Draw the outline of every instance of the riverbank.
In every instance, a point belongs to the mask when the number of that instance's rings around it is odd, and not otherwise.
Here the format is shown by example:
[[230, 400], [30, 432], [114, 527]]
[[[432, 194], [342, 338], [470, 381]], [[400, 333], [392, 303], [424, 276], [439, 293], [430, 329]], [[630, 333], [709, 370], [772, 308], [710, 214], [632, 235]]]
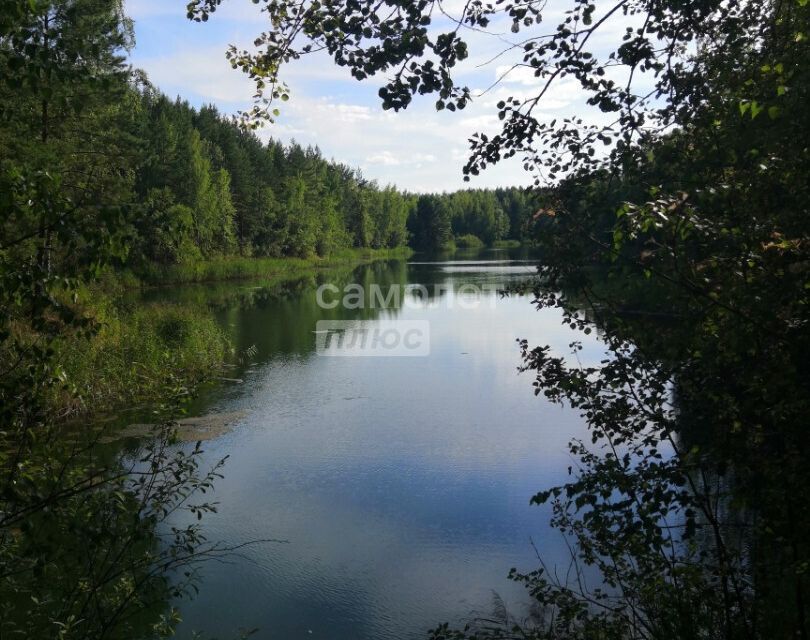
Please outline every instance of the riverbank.
[[343, 249], [325, 257], [297, 258], [293, 257], [277, 258], [232, 256], [174, 265], [147, 265], [135, 271], [109, 272], [100, 280], [104, 286], [114, 282], [127, 289], [183, 284], [252, 279], [273, 280], [283, 280], [307, 276], [320, 270], [343, 266], [358, 266], [386, 259], [406, 259], [414, 253], [409, 247], [399, 247], [394, 249]]
[[55, 346], [56, 357], [65, 379], [65, 386], [52, 391], [48, 402], [56, 414], [65, 420], [92, 416], [160, 401], [169, 389], [182, 392], [222, 374], [224, 365], [239, 355], [215, 320], [208, 305], [191, 297], [145, 302], [129, 294], [137, 290], [157, 287], [254, 279], [269, 287], [312, 276], [323, 270], [343, 267], [349, 269], [383, 260], [408, 258], [412, 252], [407, 248], [389, 250], [354, 249], [341, 251], [328, 258], [228, 258], [168, 267], [152, 266], [137, 273], [107, 270], [96, 281], [82, 288], [75, 303], [77, 312], [92, 321], [96, 328], [92, 336], [70, 335], [62, 337]]
[[124, 303], [116, 296], [95, 291], [91, 303], [81, 302], [82, 311], [96, 326], [91, 337], [69, 336], [61, 338], [54, 347], [55, 355], [66, 384], [51, 394], [49, 404], [58, 418], [68, 420], [80, 417], [92, 417], [120, 409], [151, 405], [169, 396], [191, 395], [196, 386], [220, 374], [233, 351], [229, 341], [206, 308], [190, 303], [155, 303], [140, 305], [136, 308]]
[[497, 240], [492, 243], [491, 247], [496, 249], [513, 248], [519, 248], [525, 246], [532, 246], [532, 243], [524, 242], [514, 239], [508, 239], [504, 240]]

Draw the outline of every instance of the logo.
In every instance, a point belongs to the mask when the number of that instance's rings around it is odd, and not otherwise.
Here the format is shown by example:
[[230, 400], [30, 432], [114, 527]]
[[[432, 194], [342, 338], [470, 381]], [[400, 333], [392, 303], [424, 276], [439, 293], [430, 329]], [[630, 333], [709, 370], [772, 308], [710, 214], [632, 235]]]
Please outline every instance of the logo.
[[402, 320], [388, 323], [382, 323], [374, 321], [318, 321], [316, 325], [316, 345], [318, 355], [333, 357], [424, 357], [430, 355], [430, 338], [429, 321], [410, 321]]

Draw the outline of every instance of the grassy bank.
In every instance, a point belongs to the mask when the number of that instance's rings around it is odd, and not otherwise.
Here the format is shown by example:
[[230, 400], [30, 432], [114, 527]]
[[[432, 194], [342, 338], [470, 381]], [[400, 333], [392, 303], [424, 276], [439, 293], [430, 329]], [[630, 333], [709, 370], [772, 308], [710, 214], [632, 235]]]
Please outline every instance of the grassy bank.
[[524, 245], [521, 241], [513, 239], [508, 239], [506, 240], [498, 240], [492, 243], [492, 248], [518, 248]]
[[466, 234], [454, 238], [454, 246], [460, 249], [479, 249], [485, 247], [500, 249], [509, 248], [518, 248], [524, 245], [520, 240], [511, 239], [497, 240], [489, 244], [486, 243], [478, 237], [472, 234]]
[[228, 340], [206, 308], [188, 304], [149, 304], [131, 308], [123, 304], [114, 296], [96, 292], [80, 301], [86, 316], [94, 320], [97, 330], [91, 337], [65, 336], [55, 346], [55, 358], [63, 372], [66, 385], [54, 392], [50, 401], [55, 412], [64, 418], [102, 414], [108, 411], [158, 402], [171, 391], [180, 393], [217, 374], [229, 356], [230, 348]]
[[413, 252], [407, 246], [395, 249], [346, 249], [336, 252], [328, 257], [296, 258], [263, 258], [234, 256], [176, 265], [149, 265], [133, 273], [129, 272], [115, 275], [126, 288], [134, 288], [138, 286], [156, 286], [174, 284], [208, 282], [245, 279], [284, 279], [300, 277], [318, 270], [347, 265], [359, 265], [385, 259], [406, 258]]
[[380, 260], [409, 257], [411, 249], [403, 248], [394, 250], [344, 250], [327, 258], [246, 258], [232, 257], [202, 262], [169, 266], [153, 265], [136, 273], [108, 270], [94, 283], [81, 289], [76, 304], [78, 312], [94, 321], [97, 331], [90, 337], [68, 335], [61, 338], [55, 346], [55, 359], [64, 374], [65, 385], [53, 391], [50, 401], [56, 413], [64, 417], [96, 414], [159, 401], [170, 388], [190, 387], [219, 374], [231, 354], [231, 346], [205, 303], [191, 299], [147, 303], [122, 294], [128, 290], [174, 284], [211, 282], [244, 279], [259, 279], [278, 283], [313, 275], [321, 269], [344, 267], [348, 269]]

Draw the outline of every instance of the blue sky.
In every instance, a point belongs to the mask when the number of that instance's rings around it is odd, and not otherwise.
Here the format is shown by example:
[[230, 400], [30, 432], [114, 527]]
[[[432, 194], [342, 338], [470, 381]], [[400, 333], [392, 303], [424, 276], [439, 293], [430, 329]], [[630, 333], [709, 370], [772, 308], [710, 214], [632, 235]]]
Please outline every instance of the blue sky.
[[[515, 39], [506, 25], [494, 25], [495, 35], [464, 34], [470, 46], [470, 58], [458, 69], [457, 78], [473, 89], [474, 103], [462, 112], [436, 112], [433, 106], [436, 97], [419, 97], [404, 113], [383, 112], [377, 96], [380, 80], [358, 82], [323, 54], [308, 56], [286, 68], [284, 77], [293, 92], [276, 123], [259, 132], [260, 137], [318, 145], [326, 156], [362, 169], [365, 177], [413, 191], [451, 191], [466, 186], [487, 187], [529, 184], [531, 180], [516, 159], [493, 167], [465, 186], [461, 170], [467, 155], [467, 138], [477, 131], [498, 132], [496, 102], [510, 95], [529, 95], [540, 82], [522, 68], [511, 73], [493, 91], [483, 92], [518, 58], [505, 56], [490, 64], [484, 64]], [[250, 0], [227, 0], [207, 23], [192, 23], [185, 18], [186, 0], [126, 0], [127, 13], [135, 20], [136, 46], [130, 57], [133, 65], [146, 71], [151, 81], [171, 97], [179, 95], [195, 105], [213, 103], [225, 114], [250, 106], [253, 87], [248, 78], [231, 68], [224, 56], [228, 44], [249, 49], [255, 37], [269, 25], [266, 18]], [[563, 79], [542, 106], [540, 117], [550, 119], [583, 112], [582, 93], [574, 81]], [[569, 3], [565, 0], [550, 0], [550, 13], [558, 15]], [[600, 37], [611, 38], [628, 24], [622, 20]], [[454, 0], [445, 0], [445, 6], [452, 7]]]

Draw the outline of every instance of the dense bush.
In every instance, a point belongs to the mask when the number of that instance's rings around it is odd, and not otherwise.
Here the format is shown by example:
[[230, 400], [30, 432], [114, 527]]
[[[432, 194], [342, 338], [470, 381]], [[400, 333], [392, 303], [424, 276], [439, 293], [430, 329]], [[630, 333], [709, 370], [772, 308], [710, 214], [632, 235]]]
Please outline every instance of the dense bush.
[[484, 246], [484, 242], [473, 234], [465, 234], [455, 238], [455, 243], [458, 248], [479, 248]]

